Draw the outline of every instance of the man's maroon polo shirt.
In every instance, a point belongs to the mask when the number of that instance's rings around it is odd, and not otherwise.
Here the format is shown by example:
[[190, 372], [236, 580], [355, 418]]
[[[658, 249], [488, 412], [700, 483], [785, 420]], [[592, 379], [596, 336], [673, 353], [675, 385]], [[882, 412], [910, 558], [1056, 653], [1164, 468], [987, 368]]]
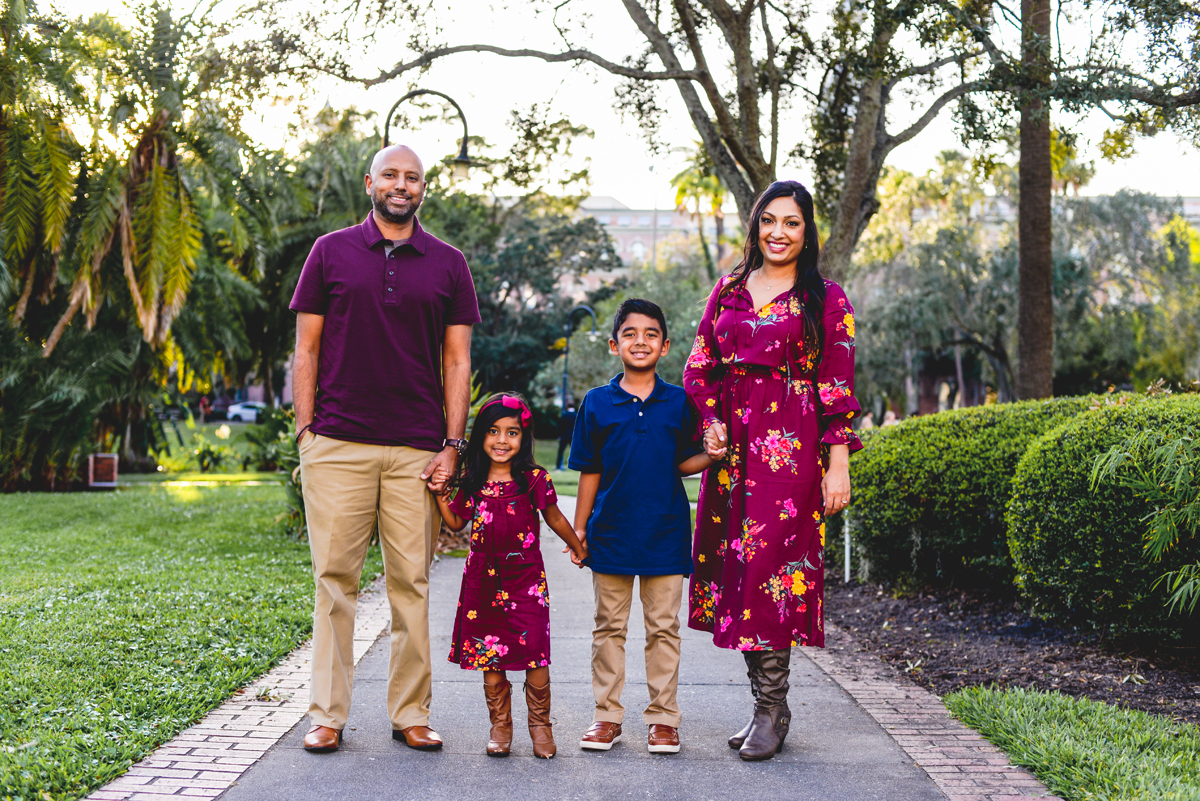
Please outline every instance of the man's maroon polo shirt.
[[403, 445], [429, 451], [440, 450], [446, 433], [441, 365], [445, 326], [479, 323], [478, 303], [470, 271], [462, 253], [423, 230], [418, 221], [408, 242], [386, 254], [385, 240], [370, 213], [362, 224], [327, 234], [316, 241], [303, 268], [290, 307], [293, 311], [323, 315], [324, 321], [318, 367], [316, 403], [312, 432], [335, 439], [372, 444]]

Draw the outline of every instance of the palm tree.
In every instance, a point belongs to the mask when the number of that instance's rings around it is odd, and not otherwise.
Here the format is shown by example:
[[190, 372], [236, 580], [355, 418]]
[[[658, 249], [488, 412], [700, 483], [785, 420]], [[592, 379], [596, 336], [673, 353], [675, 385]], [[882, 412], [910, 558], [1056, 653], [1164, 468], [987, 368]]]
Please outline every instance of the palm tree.
[[[700, 143], [696, 143], [687, 168], [671, 179], [671, 185], [677, 190], [675, 201], [677, 210], [687, 212], [698, 222], [698, 233], [709, 279], [715, 281], [724, 253], [724, 214], [722, 209], [726, 194], [726, 186], [717, 173], [706, 150]], [[704, 209], [705, 205], [716, 221], [716, 260], [715, 264], [704, 234]]]
[[[241, 169], [238, 153], [246, 148], [245, 141], [210, 95], [215, 94], [193, 62], [199, 57], [184, 47], [196, 22], [189, 17], [176, 21], [167, 9], [154, 5], [144, 9], [142, 24], [129, 33], [118, 28], [106, 17], [98, 16], [81, 26], [84, 33], [107, 43], [107, 49], [93, 66], [96, 99], [92, 107], [93, 119], [108, 118], [109, 132], [127, 147], [114, 150], [96, 132], [85, 154], [79, 182], [79, 227], [73, 259], [74, 272], [68, 305], [43, 347], [43, 356], [50, 356], [71, 320], [82, 310], [91, 329], [100, 303], [114, 292], [113, 282], [123, 278], [145, 342], [157, 349], [170, 338], [171, 325], [184, 306], [203, 246], [204, 226], [196, 193], [207, 195], [210, 205], [236, 205], [245, 193], [239, 193]], [[235, 227], [233, 240], [244, 253], [268, 230], [265, 226]], [[119, 261], [119, 274], [105, 267], [111, 258]]]
[[0, 5], [0, 272], [22, 288], [11, 316], [18, 325], [23, 318], [36, 287], [45, 302], [53, 292], [59, 263], [67, 234], [69, 214], [74, 195], [73, 165], [77, 162], [79, 147], [63, 117], [83, 92], [63, 62], [80, 61], [85, 55], [74, 38], [66, 36], [38, 16], [32, 2], [5, 0]]

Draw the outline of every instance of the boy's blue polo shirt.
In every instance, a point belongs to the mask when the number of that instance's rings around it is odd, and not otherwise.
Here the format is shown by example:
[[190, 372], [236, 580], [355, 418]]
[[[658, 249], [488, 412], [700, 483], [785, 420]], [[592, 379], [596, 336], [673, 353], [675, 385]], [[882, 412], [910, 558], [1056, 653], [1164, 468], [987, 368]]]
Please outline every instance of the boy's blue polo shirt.
[[570, 469], [601, 474], [599, 490], [587, 528], [588, 564], [597, 573], [632, 575], [690, 575], [692, 571], [690, 507], [677, 465], [702, 452], [696, 416], [683, 388], [668, 383], [656, 376], [656, 387], [644, 402], [619, 386], [623, 374], [616, 375], [608, 385], [589, 390], [578, 410], [569, 462]]

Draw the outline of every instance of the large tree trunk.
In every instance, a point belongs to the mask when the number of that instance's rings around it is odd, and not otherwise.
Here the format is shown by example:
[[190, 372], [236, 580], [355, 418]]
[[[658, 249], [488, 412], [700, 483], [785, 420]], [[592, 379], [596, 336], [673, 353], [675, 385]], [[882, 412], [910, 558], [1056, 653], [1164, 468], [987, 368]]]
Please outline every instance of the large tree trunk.
[[857, 243], [870, 220], [880, 207], [876, 191], [884, 160], [889, 150], [885, 128], [888, 91], [881, 78], [872, 78], [860, 88], [853, 131], [848, 148], [841, 195], [837, 202], [829, 235], [822, 249], [820, 269], [823, 275], [836, 281], [845, 281], [850, 268], [852, 256]]
[[[1053, 394], [1054, 311], [1053, 306], [1051, 216], [1052, 183], [1049, 108], [1039, 97], [1026, 97], [1021, 108], [1019, 181], [1019, 271], [1017, 396], [1021, 399], [1046, 398]], [[1022, 0], [1023, 65], [1037, 86], [1048, 78], [1050, 23], [1049, 0]]]

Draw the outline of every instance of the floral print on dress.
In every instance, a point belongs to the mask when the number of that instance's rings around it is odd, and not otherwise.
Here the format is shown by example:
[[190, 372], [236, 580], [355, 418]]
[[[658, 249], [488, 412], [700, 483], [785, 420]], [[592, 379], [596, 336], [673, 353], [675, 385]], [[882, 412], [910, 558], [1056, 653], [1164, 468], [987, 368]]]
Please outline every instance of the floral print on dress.
[[759, 454], [764, 462], [768, 464], [772, 472], [776, 472], [785, 466], [789, 467], [792, 473], [795, 473], [797, 464], [793, 451], [800, 451], [801, 443], [799, 439], [789, 432], [784, 432], [777, 429], [768, 430], [766, 437], [759, 437], [749, 446], [751, 453]]
[[463, 641], [462, 646], [463, 658], [469, 661], [472, 669], [491, 669], [496, 670], [501, 658], [508, 654], [508, 647], [500, 643], [499, 638], [493, 635], [488, 635], [482, 638], [473, 638]]
[[544, 571], [540, 574], [540, 581], [529, 588], [527, 594], [534, 597], [541, 606], [547, 608], [550, 606], [549, 597], [546, 579]]
[[765, 540], [756, 540], [757, 535], [761, 533], [766, 524], [759, 524], [752, 520], [748, 520], [743, 523], [743, 531], [741, 537], [732, 541], [729, 546], [735, 553], [737, 559], [743, 563], [750, 562], [758, 548], [767, 544]]
[[728, 455], [704, 474], [697, 518], [689, 596], [689, 627], [710, 631], [717, 646], [742, 650], [786, 648], [793, 644], [823, 646], [823, 557], [824, 531], [820, 487], [828, 445], [842, 442], [855, 451], [861, 446], [849, 423], [860, 408], [854, 394], [854, 309], [839, 286], [827, 280], [821, 324], [824, 345], [820, 352], [805, 334], [804, 298], [788, 290], [757, 307], [742, 285], [721, 294], [732, 279], [726, 275], [711, 292], [684, 372], [684, 386], [705, 427], [719, 419], [728, 429]]
[[538, 543], [539, 511], [558, 501], [547, 472], [538, 469], [530, 473], [528, 491], [520, 494], [516, 482], [487, 482], [473, 498], [455, 497], [449, 504], [454, 513], [471, 521], [470, 551], [464, 565], [459, 604], [448, 659], [468, 670], [519, 670], [550, 664], [549, 597], [541, 551]]

